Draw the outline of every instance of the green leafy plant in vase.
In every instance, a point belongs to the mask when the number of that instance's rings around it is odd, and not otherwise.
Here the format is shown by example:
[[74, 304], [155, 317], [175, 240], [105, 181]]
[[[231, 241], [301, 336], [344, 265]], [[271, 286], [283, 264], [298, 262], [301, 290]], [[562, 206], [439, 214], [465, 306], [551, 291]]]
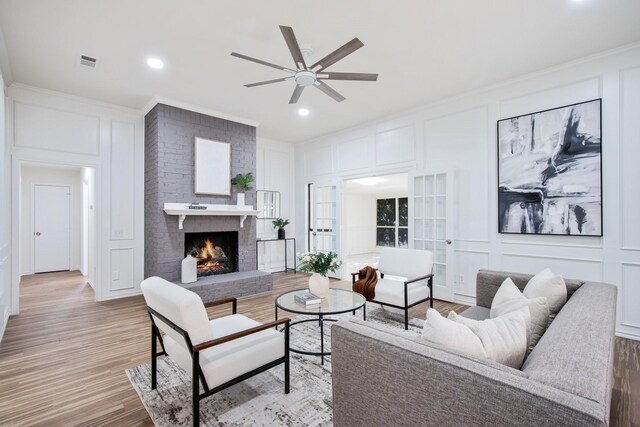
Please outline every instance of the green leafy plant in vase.
[[278, 235], [278, 239], [285, 239], [285, 229], [284, 227], [290, 223], [288, 219], [280, 218], [278, 218], [272, 221], [272, 223], [274, 228], [277, 229]]
[[298, 255], [299, 264], [297, 269], [302, 272], [307, 272], [312, 274], [309, 280], [309, 288], [310, 292], [322, 298], [326, 297], [330, 286], [330, 282], [327, 276], [330, 272], [335, 272], [341, 267], [342, 263], [338, 258], [337, 252], [309, 252]]
[[237, 195], [237, 204], [240, 206], [245, 206], [245, 192], [246, 192], [252, 189], [251, 183], [255, 180], [251, 172], [249, 172], [245, 174], [238, 174], [233, 178], [231, 180], [231, 184], [235, 186], [238, 192]]

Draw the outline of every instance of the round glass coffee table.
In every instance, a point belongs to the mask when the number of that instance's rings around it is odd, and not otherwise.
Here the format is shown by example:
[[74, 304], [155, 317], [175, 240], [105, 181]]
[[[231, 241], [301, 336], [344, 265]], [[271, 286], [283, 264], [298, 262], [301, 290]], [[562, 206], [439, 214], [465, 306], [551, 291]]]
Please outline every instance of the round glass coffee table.
[[345, 289], [329, 289], [327, 296], [323, 298], [320, 304], [306, 306], [295, 301], [296, 294], [309, 293], [307, 288], [290, 291], [282, 294], [277, 297], [275, 301], [275, 319], [278, 320], [278, 309], [291, 313], [305, 315], [316, 316], [319, 318], [304, 319], [291, 322], [289, 326], [310, 322], [318, 322], [320, 335], [320, 352], [309, 351], [290, 347], [290, 351], [301, 354], [321, 357], [321, 364], [324, 364], [324, 357], [332, 354], [324, 350], [324, 322], [335, 322], [339, 319], [326, 318], [325, 316], [340, 314], [350, 312], [354, 313], [362, 307], [363, 313], [363, 319], [366, 319], [366, 299], [361, 294]]

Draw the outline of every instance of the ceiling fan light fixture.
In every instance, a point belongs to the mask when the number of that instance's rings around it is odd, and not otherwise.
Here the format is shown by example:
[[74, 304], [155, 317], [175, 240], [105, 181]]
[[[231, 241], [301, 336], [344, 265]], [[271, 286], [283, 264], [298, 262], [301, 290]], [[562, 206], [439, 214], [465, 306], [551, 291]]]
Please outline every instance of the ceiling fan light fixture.
[[300, 86], [309, 86], [314, 84], [316, 80], [316, 76], [314, 72], [306, 70], [304, 70], [296, 73], [295, 78], [296, 83]]
[[310, 113], [310, 111], [306, 108], [300, 108], [298, 111], [298, 113], [299, 115], [304, 117], [309, 115]]

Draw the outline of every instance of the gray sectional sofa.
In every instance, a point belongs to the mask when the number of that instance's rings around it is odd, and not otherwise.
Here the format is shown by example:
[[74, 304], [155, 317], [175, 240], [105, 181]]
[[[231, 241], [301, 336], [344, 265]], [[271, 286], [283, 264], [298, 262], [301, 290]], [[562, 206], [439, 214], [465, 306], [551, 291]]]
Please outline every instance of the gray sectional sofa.
[[[334, 425], [338, 427], [361, 426], [608, 426], [611, 399], [617, 287], [609, 284], [566, 280], [569, 299], [519, 370], [488, 361], [454, 353], [356, 319], [336, 323], [332, 328], [332, 366]], [[469, 308], [463, 315], [475, 319], [487, 319], [493, 297], [504, 279], [508, 276], [522, 290], [531, 276], [513, 273], [482, 270], [477, 275], [477, 306]]]

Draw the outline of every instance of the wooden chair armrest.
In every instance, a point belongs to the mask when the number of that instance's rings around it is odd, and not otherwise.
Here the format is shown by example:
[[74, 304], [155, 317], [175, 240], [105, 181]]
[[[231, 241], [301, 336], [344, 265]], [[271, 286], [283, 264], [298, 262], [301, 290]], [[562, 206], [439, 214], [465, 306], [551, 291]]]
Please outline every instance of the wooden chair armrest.
[[411, 283], [422, 280], [427, 279], [429, 279], [433, 277], [433, 274], [429, 274], [424, 276], [423, 276], [406, 280], [405, 282], [406, 284]]
[[287, 334], [288, 332], [288, 325], [291, 320], [290, 318], [283, 319], [265, 324], [241, 331], [235, 333], [205, 342], [192, 346], [192, 350], [195, 352], [198, 352], [214, 346], [220, 345], [228, 342], [234, 340], [259, 332], [276, 327], [283, 324], [287, 324]]
[[213, 307], [216, 306], [229, 303], [232, 303], [232, 313], [235, 314], [237, 313], [237, 299], [235, 298], [228, 298], [226, 299], [218, 300], [210, 302], [204, 304], [205, 308]]

